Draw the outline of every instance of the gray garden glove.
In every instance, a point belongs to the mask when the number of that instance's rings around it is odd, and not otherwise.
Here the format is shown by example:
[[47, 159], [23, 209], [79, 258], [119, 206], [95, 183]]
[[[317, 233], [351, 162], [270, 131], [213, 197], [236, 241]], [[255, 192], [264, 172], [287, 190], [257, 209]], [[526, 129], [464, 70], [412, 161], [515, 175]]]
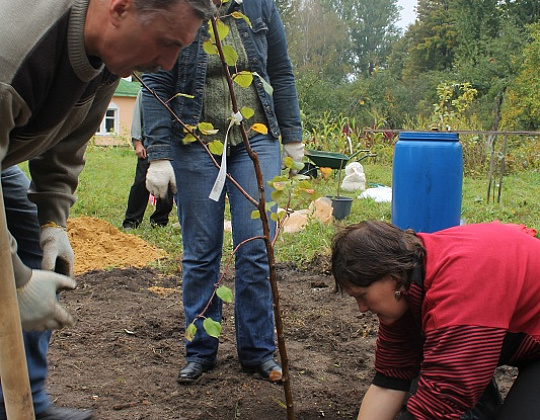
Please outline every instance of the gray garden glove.
[[43, 251], [42, 266], [40, 267], [44, 270], [52, 271], [72, 277], [74, 276], [74, 253], [68, 238], [66, 229], [53, 223], [48, 223], [42, 226], [40, 236], [40, 244]]
[[58, 292], [65, 289], [74, 289], [76, 286], [76, 281], [69, 277], [49, 271], [37, 270], [32, 270], [30, 278], [23, 286], [17, 288], [17, 296], [22, 326], [26, 331], [40, 331], [58, 329], [75, 324], [74, 320], [71, 316], [59, 303], [57, 296]]
[[151, 194], [158, 198], [165, 198], [170, 189], [174, 195], [177, 192], [174, 171], [169, 160], [161, 159], [163, 160], [157, 160], [151, 161], [147, 172], [146, 183], [146, 187]]

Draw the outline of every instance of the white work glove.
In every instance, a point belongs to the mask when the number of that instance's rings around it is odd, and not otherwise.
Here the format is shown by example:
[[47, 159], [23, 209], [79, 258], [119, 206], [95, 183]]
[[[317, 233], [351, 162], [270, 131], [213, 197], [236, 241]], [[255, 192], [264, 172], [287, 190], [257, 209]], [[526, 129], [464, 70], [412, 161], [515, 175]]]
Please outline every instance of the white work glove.
[[283, 159], [287, 157], [291, 157], [295, 162], [302, 162], [304, 155], [304, 143], [299, 141], [300, 142], [292, 142], [283, 144]]
[[68, 238], [66, 229], [62, 227], [58, 226], [53, 223], [49, 223], [42, 226], [40, 234], [40, 244], [43, 251], [43, 255], [41, 268], [44, 270], [52, 271], [72, 277], [74, 276], [74, 253]]
[[[301, 163], [304, 156], [304, 143], [300, 141], [297, 142], [283, 143], [282, 169], [284, 169], [286, 165], [283, 165], [283, 162], [286, 157], [290, 157], [293, 161]], [[291, 170], [289, 175], [295, 175], [297, 171]]]
[[174, 172], [170, 160], [161, 160], [151, 161], [147, 172], [146, 183], [146, 187], [151, 194], [157, 198], [165, 198], [170, 188], [173, 194], [177, 192]]
[[21, 321], [23, 329], [30, 331], [40, 331], [58, 329], [75, 324], [74, 320], [71, 316], [59, 303], [57, 296], [58, 292], [65, 289], [73, 289], [77, 286], [75, 280], [69, 277], [49, 271], [37, 270], [32, 270], [31, 276], [28, 282], [23, 286], [16, 289]]

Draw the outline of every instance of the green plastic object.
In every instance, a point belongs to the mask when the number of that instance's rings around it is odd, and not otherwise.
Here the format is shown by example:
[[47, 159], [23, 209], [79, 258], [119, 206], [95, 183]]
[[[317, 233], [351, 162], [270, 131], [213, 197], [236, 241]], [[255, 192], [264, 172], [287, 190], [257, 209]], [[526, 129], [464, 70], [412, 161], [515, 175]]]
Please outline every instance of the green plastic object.
[[369, 150], [360, 150], [349, 156], [339, 153], [321, 151], [313, 150], [306, 150], [304, 155], [319, 167], [327, 167], [333, 169], [344, 169], [348, 162], [354, 159], [358, 154], [363, 152], [367, 154], [356, 161], [359, 161], [367, 157], [373, 156], [375, 155], [369, 154]]

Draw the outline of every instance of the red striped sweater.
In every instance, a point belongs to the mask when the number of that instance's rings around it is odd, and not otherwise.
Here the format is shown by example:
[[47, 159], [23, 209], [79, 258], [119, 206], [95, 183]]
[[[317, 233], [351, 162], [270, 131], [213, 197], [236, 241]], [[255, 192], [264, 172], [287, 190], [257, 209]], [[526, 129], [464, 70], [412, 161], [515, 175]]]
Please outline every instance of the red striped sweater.
[[410, 312], [398, 322], [390, 326], [381, 323], [377, 342], [374, 384], [393, 389], [408, 390], [412, 379], [420, 373], [417, 392], [408, 400], [407, 410], [417, 419], [459, 419], [460, 415], [474, 406], [492, 377], [496, 367], [503, 364], [517, 366], [540, 358], [540, 241], [513, 228], [496, 223], [489, 223], [456, 227], [430, 234], [418, 234], [425, 245], [427, 256], [424, 262], [425, 275], [423, 286], [413, 283], [406, 297], [410, 307]]

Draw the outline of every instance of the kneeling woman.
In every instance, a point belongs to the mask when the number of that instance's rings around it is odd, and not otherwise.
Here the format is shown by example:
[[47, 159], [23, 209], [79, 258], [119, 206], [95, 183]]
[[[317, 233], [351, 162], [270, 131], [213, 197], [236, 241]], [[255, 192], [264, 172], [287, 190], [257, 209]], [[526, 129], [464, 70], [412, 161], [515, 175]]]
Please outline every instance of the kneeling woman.
[[388, 223], [377, 221], [366, 221], [345, 228], [334, 237], [332, 248], [332, 270], [338, 289], [355, 298], [361, 312], [370, 311], [378, 316], [380, 322], [375, 359], [376, 375], [362, 402], [358, 420], [393, 420], [401, 410], [413, 379], [418, 377], [417, 390], [408, 398], [405, 419], [458, 419], [475, 405], [490, 382], [498, 365], [518, 366], [519, 373], [496, 419], [540, 419], [540, 241], [513, 227], [497, 223], [476, 224], [456, 227], [429, 234], [404, 231]]

